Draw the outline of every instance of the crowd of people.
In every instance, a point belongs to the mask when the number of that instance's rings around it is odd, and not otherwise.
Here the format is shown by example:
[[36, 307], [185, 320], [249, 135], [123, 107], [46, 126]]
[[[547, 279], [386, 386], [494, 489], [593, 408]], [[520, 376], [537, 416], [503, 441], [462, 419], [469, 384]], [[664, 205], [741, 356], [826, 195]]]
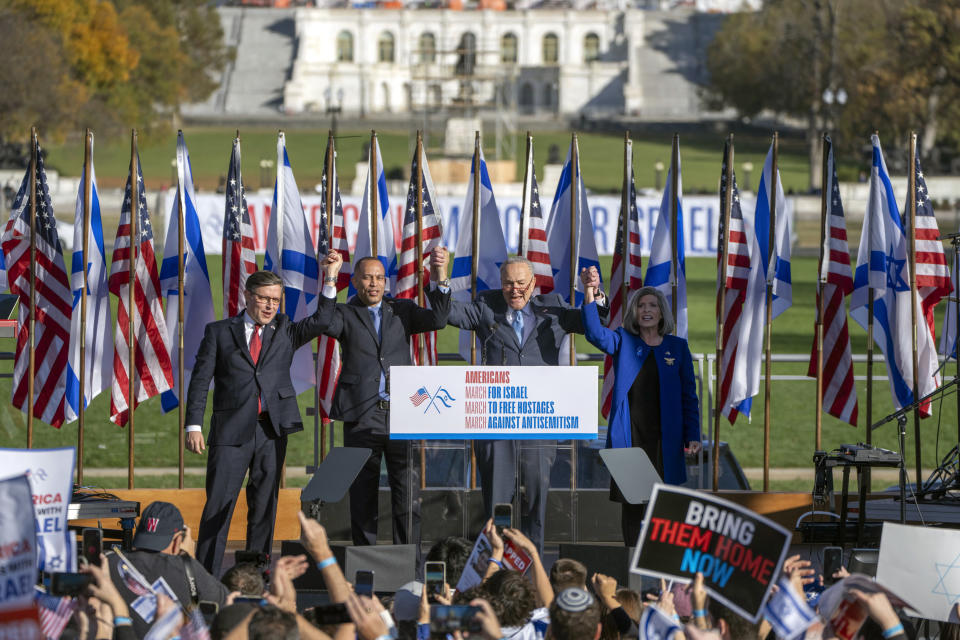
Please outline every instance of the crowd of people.
[[[63, 598], [74, 612], [51, 637], [166, 640], [170, 638], [258, 639], [425, 640], [432, 638], [481, 638], [485, 640], [587, 640], [629, 638], [756, 640], [778, 637], [766, 617], [754, 624], [707, 594], [702, 574], [696, 573], [688, 585], [651, 581], [651, 588], [639, 593], [571, 558], [559, 558], [546, 568], [534, 542], [515, 528], [498, 529], [490, 519], [482, 532], [492, 545], [481, 582], [462, 591], [455, 590], [475, 546], [471, 540], [452, 536], [432, 545], [424, 561], [445, 563], [445, 578], [441, 585], [412, 581], [395, 593], [358, 595], [335, 559], [323, 525], [299, 512], [301, 542], [307, 554], [279, 557], [266, 568], [253, 562], [237, 562], [218, 579], [193, 557], [197, 546], [176, 505], [154, 501], [143, 511], [130, 550], [113, 549], [80, 570], [91, 578], [90, 586], [75, 598]], [[870, 591], [842, 568], [832, 577], [848, 606], [857, 605], [866, 618], [856, 637], [869, 640], [915, 638], [918, 621], [907, 617], [882, 590]], [[777, 589], [791, 589], [796, 598], [811, 603], [818, 615], [802, 638], [851, 638], [851, 631], [827, 622], [835, 611], [818, 611], [816, 597], [824, 582], [810, 561], [797, 555], [785, 560]], [[313, 564], [321, 573], [329, 603], [300, 609], [294, 581]], [[525, 573], [505, 568], [504, 551], [509, 542], [532, 558]], [[960, 625], [940, 625], [940, 638], [960, 638]]]

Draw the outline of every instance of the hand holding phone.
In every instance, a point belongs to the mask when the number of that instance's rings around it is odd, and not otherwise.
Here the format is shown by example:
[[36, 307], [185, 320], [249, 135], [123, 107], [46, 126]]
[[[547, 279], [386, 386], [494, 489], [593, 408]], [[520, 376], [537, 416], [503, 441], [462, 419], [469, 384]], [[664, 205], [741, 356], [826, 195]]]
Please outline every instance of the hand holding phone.
[[363, 596], [374, 597], [374, 571], [370, 570], [358, 570], [355, 575], [354, 588], [354, 592], [359, 596]]
[[502, 534], [503, 529], [508, 528], [512, 528], [512, 504], [508, 503], [499, 503], [494, 505], [493, 518], [494, 525], [497, 529], [498, 534]]
[[832, 584], [837, 581], [832, 575], [842, 568], [843, 549], [838, 546], [829, 546], [824, 548], [823, 578], [825, 584]]
[[424, 572], [425, 586], [428, 596], [435, 595], [444, 595], [446, 582], [446, 577], [445, 573], [446, 567], [445, 562], [437, 561], [427, 561], [424, 565]]
[[56, 596], [76, 597], [85, 594], [93, 580], [93, 576], [85, 573], [52, 573], [50, 593]]
[[430, 633], [451, 633], [455, 631], [465, 631], [473, 633], [482, 631], [482, 622], [477, 618], [477, 614], [481, 611], [480, 607], [467, 605], [430, 605]]
[[81, 533], [82, 554], [88, 563], [95, 566], [100, 566], [100, 557], [103, 552], [103, 543], [102, 530], [98, 528], [84, 528]]

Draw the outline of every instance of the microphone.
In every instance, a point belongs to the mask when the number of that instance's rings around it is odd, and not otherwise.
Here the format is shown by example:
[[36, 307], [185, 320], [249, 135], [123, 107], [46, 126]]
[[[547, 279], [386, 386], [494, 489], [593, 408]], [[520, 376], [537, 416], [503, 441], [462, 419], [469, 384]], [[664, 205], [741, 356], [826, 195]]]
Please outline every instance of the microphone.
[[[496, 331], [497, 325], [496, 323], [491, 323], [488, 328], [489, 333], [487, 337], [482, 341], [481, 348], [481, 365], [488, 365], [487, 358], [487, 346], [490, 339], [494, 337]], [[501, 347], [501, 353], [503, 350]]]
[[949, 234], [940, 234], [939, 239], [943, 241], [951, 241], [955, 239], [960, 238], [960, 233], [953, 233]]

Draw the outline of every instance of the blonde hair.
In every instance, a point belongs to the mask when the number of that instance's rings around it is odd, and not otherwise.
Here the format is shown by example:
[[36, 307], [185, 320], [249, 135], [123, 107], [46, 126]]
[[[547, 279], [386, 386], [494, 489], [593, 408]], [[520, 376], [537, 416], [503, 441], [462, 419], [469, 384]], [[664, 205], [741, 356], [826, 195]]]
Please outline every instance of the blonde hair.
[[624, 313], [623, 324], [624, 329], [637, 335], [641, 332], [637, 320], [637, 307], [641, 298], [648, 295], [653, 295], [657, 300], [661, 317], [658, 326], [658, 334], [662, 336], [673, 332], [675, 326], [672, 314], [664, 294], [659, 290], [653, 287], [645, 286], [632, 293]]

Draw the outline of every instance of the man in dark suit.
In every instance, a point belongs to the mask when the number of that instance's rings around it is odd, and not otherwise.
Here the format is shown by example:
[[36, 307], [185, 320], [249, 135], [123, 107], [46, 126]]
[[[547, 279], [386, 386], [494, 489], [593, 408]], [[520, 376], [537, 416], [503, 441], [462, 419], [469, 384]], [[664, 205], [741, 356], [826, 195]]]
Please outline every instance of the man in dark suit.
[[[185, 420], [187, 450], [200, 454], [209, 445], [206, 480], [206, 500], [198, 533], [197, 558], [212, 574], [219, 575], [229, 527], [238, 495], [248, 470], [250, 474], [246, 489], [248, 513], [246, 549], [271, 553], [280, 477], [284, 461], [288, 435], [302, 430], [302, 421], [290, 373], [293, 354], [300, 347], [320, 335], [328, 320], [329, 309], [319, 305], [316, 313], [298, 322], [291, 321], [287, 315], [277, 313], [283, 292], [282, 279], [272, 272], [258, 271], [248, 277], [244, 294], [246, 309], [240, 315], [207, 324], [198, 352], [188, 391]], [[214, 385], [213, 408], [208, 439], [205, 443], [201, 428], [211, 379]], [[340, 258], [335, 251], [322, 261], [325, 268]]]
[[329, 324], [322, 332], [339, 341], [342, 349], [342, 367], [331, 411], [331, 418], [344, 421], [344, 446], [371, 448], [373, 452], [350, 489], [351, 536], [355, 545], [371, 545], [377, 542], [378, 498], [381, 458], [385, 456], [391, 495], [393, 522], [393, 540], [395, 544], [420, 544], [419, 479], [410, 459], [411, 446], [408, 440], [389, 440], [390, 366], [411, 365], [409, 340], [411, 335], [441, 329], [446, 325], [449, 308], [449, 293], [432, 297], [432, 309], [423, 309], [412, 300], [384, 298], [387, 281], [383, 265], [377, 258], [361, 258], [355, 265], [351, 282], [358, 293], [345, 304], [336, 304], [336, 272], [325, 277], [320, 306], [331, 310]]
[[[500, 266], [502, 289], [481, 291], [473, 303], [451, 302], [448, 324], [474, 332], [481, 345], [483, 364], [536, 366], [558, 365], [569, 356], [564, 344], [567, 334], [584, 332], [580, 310], [568, 305], [558, 293], [532, 296], [535, 285], [533, 265], [525, 258], [512, 255]], [[522, 441], [482, 440], [474, 442], [486, 516], [491, 518], [495, 503], [512, 503], [518, 480], [525, 488], [525, 497], [520, 506], [520, 527], [542, 552], [544, 538], [544, 524], [551, 469], [556, 457], [556, 441], [530, 440]], [[446, 278], [448, 257], [447, 252], [435, 250], [431, 257], [431, 278], [440, 283]], [[585, 285], [599, 287], [599, 274], [593, 270], [584, 272], [581, 277]], [[431, 302], [443, 289], [439, 288], [430, 292]], [[517, 477], [517, 459], [520, 455], [520, 478]]]

